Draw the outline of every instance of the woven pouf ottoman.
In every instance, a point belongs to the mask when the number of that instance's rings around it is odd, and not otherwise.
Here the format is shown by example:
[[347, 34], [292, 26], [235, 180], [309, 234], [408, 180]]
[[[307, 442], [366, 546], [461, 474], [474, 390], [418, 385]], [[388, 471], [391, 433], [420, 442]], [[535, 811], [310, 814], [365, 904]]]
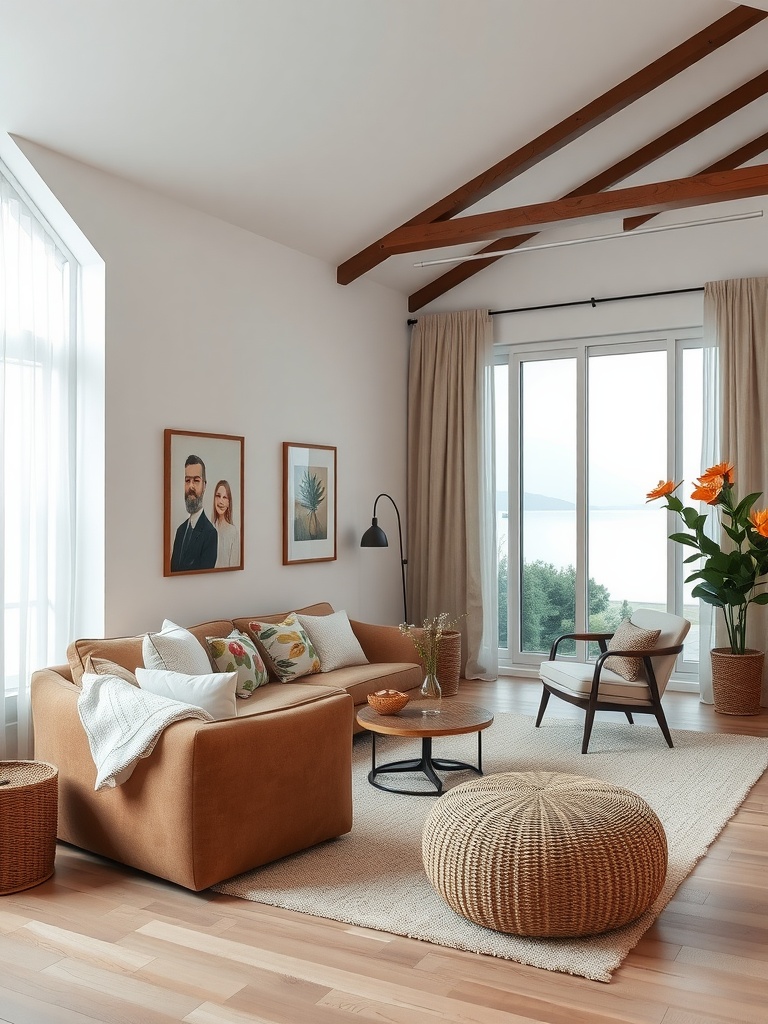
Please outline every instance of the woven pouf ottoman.
[[587, 777], [560, 773], [530, 771], [494, 774], [456, 786], [438, 799], [425, 823], [422, 846], [423, 862], [431, 883], [452, 909], [477, 924], [501, 932], [534, 937], [572, 937], [597, 934], [625, 925], [639, 916], [656, 900], [667, 874], [667, 842], [662, 824], [647, 803], [634, 792]]

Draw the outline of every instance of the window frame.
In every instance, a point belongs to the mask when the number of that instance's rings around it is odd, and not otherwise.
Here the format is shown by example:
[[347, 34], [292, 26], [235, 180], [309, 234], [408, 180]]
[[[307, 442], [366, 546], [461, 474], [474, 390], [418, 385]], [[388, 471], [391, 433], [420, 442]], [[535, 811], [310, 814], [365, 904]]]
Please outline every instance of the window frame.
[[[588, 359], [594, 356], [666, 350], [667, 358], [667, 479], [682, 479], [683, 438], [677, 427], [682, 411], [684, 350], [705, 347], [702, 326], [694, 325], [687, 327], [556, 339], [548, 341], [520, 342], [496, 347], [496, 366], [507, 365], [508, 409], [507, 433], [508, 437], [507, 630], [507, 648], [499, 648], [499, 670], [504, 675], [531, 675], [548, 655], [521, 651], [521, 546], [522, 449], [521, 445], [522, 413], [522, 367], [524, 362], [576, 358], [576, 535], [576, 616], [577, 630], [586, 622], [588, 575], [587, 549], [588, 539]], [[681, 546], [669, 544], [667, 548], [666, 597], [667, 609], [683, 615], [683, 581], [686, 574]], [[673, 676], [680, 688], [693, 689], [697, 687], [699, 661], [685, 660], [681, 653]], [[574, 659], [587, 659], [587, 644], [579, 641]], [[675, 528], [670, 516], [669, 533]]]

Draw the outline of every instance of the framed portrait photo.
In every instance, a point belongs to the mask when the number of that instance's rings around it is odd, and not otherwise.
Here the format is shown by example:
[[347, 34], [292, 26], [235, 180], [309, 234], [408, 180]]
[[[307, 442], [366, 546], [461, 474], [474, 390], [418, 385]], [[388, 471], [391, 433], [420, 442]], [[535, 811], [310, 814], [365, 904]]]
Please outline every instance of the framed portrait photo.
[[244, 495], [244, 437], [167, 429], [164, 433], [164, 576], [243, 569]]
[[336, 559], [336, 448], [329, 446], [283, 442], [283, 565]]

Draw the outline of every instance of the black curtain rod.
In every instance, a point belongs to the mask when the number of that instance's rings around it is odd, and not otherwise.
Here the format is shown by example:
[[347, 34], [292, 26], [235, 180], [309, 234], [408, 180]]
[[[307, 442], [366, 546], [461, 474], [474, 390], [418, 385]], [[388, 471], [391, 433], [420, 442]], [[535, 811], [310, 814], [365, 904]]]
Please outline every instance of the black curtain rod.
[[[695, 287], [647, 293], [624, 295], [602, 298], [591, 297], [590, 299], [523, 307], [489, 311], [490, 316], [512, 313], [516, 313], [586, 305], [596, 307], [598, 303], [613, 302], [634, 299], [638, 299], [704, 291], [703, 285]], [[407, 319], [407, 325], [412, 326], [418, 322], [417, 318]]]

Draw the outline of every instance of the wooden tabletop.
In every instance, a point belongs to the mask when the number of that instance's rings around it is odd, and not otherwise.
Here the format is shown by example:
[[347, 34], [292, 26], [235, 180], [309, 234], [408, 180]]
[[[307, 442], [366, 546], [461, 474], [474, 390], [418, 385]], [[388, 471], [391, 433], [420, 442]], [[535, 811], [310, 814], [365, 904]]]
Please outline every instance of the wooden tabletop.
[[[414, 699], [396, 714], [381, 715], [369, 705], [363, 707], [356, 713], [357, 722], [367, 730], [383, 734], [402, 736], [429, 737], [477, 732], [490, 726], [494, 719], [493, 713], [484, 708], [475, 705], [452, 701], [429, 701], [422, 699]], [[439, 713], [423, 715], [423, 709], [439, 706]]]

